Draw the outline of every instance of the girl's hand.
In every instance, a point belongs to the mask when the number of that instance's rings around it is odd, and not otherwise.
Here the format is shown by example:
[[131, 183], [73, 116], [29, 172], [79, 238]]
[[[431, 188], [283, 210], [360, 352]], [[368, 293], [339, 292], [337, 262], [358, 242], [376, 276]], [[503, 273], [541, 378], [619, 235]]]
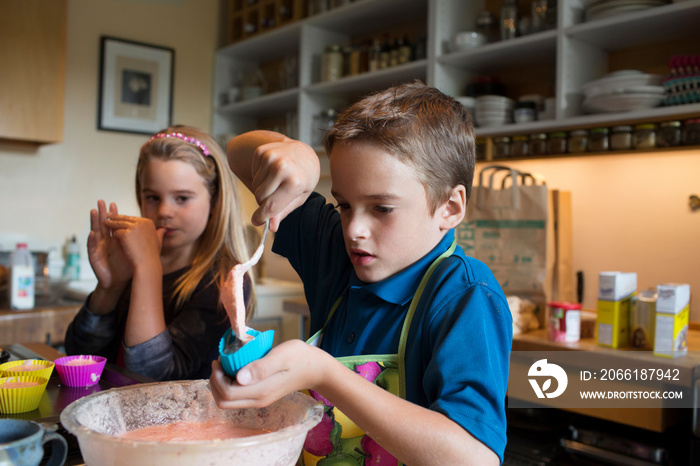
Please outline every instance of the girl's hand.
[[157, 230], [152, 220], [145, 218], [119, 215], [115, 212], [108, 215], [105, 224], [112, 232], [112, 241], [117, 242], [130, 269], [136, 273], [138, 269], [149, 267], [161, 268], [160, 255], [165, 228]]
[[210, 379], [210, 385], [213, 396], [218, 406], [223, 409], [235, 409], [267, 406], [290, 393], [300, 390], [316, 387], [316, 378], [324, 373], [323, 366], [329, 359], [334, 362], [333, 358], [327, 353], [300, 340], [289, 340], [272, 349], [265, 357], [247, 365], [238, 372], [235, 380], [225, 374], [222, 369], [219, 361], [213, 361], [212, 366], [213, 370]]
[[105, 290], [121, 290], [132, 276], [132, 269], [117, 241], [113, 238], [110, 229], [105, 225], [108, 215], [118, 215], [117, 204], [111, 203], [108, 213], [104, 200], [98, 200], [98, 210], [92, 209], [90, 213], [91, 230], [88, 237], [87, 246], [89, 261], [101, 288]]

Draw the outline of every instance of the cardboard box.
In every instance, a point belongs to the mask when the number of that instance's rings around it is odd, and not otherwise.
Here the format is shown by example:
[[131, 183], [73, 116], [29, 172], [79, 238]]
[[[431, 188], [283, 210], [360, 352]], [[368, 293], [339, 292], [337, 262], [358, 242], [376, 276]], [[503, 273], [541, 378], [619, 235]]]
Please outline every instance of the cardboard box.
[[618, 272], [600, 272], [598, 286], [598, 299], [606, 301], [619, 301], [629, 297], [637, 290], [637, 274], [633, 272], [629, 273]]
[[689, 311], [690, 285], [686, 284], [663, 284], [657, 286], [657, 298], [655, 327], [654, 354], [662, 357], [673, 358], [686, 355], [688, 350]]
[[629, 343], [629, 324], [631, 297], [618, 301], [610, 301], [598, 300], [597, 307], [596, 340], [599, 345], [613, 348], [626, 347]]
[[637, 290], [637, 274], [633, 272], [627, 273], [612, 271], [599, 273], [596, 333], [596, 340], [599, 345], [614, 348], [629, 346], [630, 334], [630, 314], [631, 298]]

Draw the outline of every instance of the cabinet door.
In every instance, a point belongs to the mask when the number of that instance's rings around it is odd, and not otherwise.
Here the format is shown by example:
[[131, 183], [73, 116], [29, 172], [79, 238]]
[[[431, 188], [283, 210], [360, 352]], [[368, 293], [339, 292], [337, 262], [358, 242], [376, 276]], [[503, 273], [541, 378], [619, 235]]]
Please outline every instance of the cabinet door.
[[64, 91], [65, 85], [67, 0], [4, 0], [3, 13], [0, 17], [0, 62], [0, 80], [3, 90], [0, 94], [0, 138], [41, 143], [60, 142], [63, 138]]

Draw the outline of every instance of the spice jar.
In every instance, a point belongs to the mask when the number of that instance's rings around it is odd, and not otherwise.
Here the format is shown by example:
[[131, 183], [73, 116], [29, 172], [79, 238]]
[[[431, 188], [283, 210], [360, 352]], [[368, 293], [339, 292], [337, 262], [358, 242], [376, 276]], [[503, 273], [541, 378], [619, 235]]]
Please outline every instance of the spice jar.
[[529, 155], [529, 141], [527, 136], [520, 135], [518, 136], [514, 136], [511, 146], [511, 156], [516, 157], [523, 157]]
[[547, 137], [546, 133], [535, 133], [530, 136], [530, 154], [534, 156], [545, 155], [548, 153], [547, 141]]
[[329, 45], [326, 49], [322, 57], [321, 66], [321, 81], [333, 81], [342, 77], [343, 73], [344, 58], [340, 45]]
[[567, 140], [565, 132], [551, 132], [548, 137], [548, 154], [562, 154], [566, 153], [567, 149]]
[[651, 149], [656, 147], [656, 124], [640, 124], [635, 126], [633, 136], [633, 145], [635, 149]]
[[682, 139], [684, 145], [700, 145], [700, 119], [689, 119], [684, 122], [682, 133]]
[[573, 130], [570, 134], [568, 141], [568, 149], [569, 153], [582, 153], [588, 151], [588, 144], [589, 136], [587, 130]]
[[510, 137], [505, 136], [494, 138], [493, 143], [493, 158], [502, 158], [510, 156]]
[[609, 150], [609, 132], [608, 128], [602, 127], [591, 129], [590, 133], [589, 150], [594, 152], [598, 152], [605, 151]]
[[618, 126], [614, 126], [612, 129], [612, 134], [610, 139], [610, 143], [611, 149], [616, 150], [626, 150], [632, 148], [632, 127], [627, 125], [622, 125]]
[[681, 145], [682, 139], [681, 122], [676, 120], [674, 121], [666, 121], [661, 123], [657, 134], [656, 143], [657, 147], [671, 147]]

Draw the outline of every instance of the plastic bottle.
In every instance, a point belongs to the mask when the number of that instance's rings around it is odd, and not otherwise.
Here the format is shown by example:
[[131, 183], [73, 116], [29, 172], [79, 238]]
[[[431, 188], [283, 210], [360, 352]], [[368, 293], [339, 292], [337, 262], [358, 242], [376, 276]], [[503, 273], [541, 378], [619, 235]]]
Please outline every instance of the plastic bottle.
[[17, 243], [16, 250], [11, 253], [10, 258], [10, 282], [9, 293], [10, 309], [25, 310], [34, 308], [35, 302], [35, 274], [31, 254], [28, 249], [26, 243]]
[[66, 264], [64, 272], [64, 276], [69, 278], [72, 280], [79, 280], [80, 276], [80, 249], [75, 235], [74, 234], [71, 240], [66, 247]]

